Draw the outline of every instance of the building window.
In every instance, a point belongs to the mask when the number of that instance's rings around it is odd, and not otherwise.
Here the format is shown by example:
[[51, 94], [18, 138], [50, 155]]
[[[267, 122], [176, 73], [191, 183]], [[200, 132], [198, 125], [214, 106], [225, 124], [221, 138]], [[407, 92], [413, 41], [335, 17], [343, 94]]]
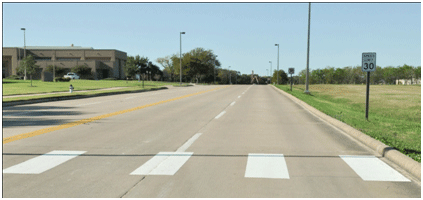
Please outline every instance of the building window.
[[35, 57], [34, 60], [38, 61], [42, 61], [51, 60], [51, 58], [49, 57]]
[[55, 60], [62, 61], [73, 61], [80, 60], [80, 58], [78, 57], [59, 57]]
[[105, 61], [109, 61], [112, 59], [109, 57], [86, 57], [85, 60], [92, 60]]

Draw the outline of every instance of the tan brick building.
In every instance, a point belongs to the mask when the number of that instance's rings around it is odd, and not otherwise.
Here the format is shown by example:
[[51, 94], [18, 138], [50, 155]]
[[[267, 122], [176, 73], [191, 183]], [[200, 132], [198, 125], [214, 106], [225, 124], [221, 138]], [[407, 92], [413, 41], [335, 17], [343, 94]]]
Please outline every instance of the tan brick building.
[[[97, 80], [99, 79], [110, 78], [125, 79], [124, 68], [127, 58], [127, 53], [118, 50], [98, 49], [94, 49], [91, 47], [81, 47], [72, 45], [67, 47], [36, 47], [26, 46], [26, 55], [33, 55], [37, 65], [39, 65], [41, 69], [32, 79], [40, 79], [46, 67], [54, 64], [55, 66], [69, 69], [78, 65], [84, 65], [90, 67], [92, 72], [93, 78]], [[12, 75], [16, 75], [16, 69], [18, 66], [20, 61], [24, 56], [24, 49], [15, 47], [3, 47], [2, 76], [3, 78]]]

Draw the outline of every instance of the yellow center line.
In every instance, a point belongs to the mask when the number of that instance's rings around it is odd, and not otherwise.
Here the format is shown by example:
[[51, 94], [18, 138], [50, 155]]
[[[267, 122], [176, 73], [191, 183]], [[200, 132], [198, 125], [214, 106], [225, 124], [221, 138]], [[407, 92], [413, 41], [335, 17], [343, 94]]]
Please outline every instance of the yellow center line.
[[137, 107], [119, 111], [94, 117], [89, 118], [80, 120], [73, 122], [68, 123], [57, 126], [42, 129], [30, 132], [17, 135], [9, 137], [3, 138], [3, 144], [9, 143], [10, 142], [27, 138], [36, 136], [50, 132], [58, 130], [64, 129], [83, 124], [102, 119], [109, 117], [118, 115], [149, 107], [169, 102], [189, 97], [216, 90], [228, 87], [230, 86], [226, 86], [224, 87], [215, 88], [213, 89], [199, 92], [178, 97], [166, 100]]

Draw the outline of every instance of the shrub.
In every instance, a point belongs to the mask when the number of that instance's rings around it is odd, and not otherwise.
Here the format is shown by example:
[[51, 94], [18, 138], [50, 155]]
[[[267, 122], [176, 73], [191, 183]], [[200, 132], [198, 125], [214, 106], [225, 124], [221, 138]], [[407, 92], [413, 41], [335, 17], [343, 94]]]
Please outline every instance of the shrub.
[[105, 80], [118, 80], [115, 78], [104, 78], [106, 79], [102, 79]]
[[55, 80], [55, 82], [70, 82], [71, 79], [70, 78], [56, 77]]
[[4, 78], [7, 79], [12, 79], [16, 80], [23, 79], [22, 76], [16, 75], [11, 75], [11, 76]]

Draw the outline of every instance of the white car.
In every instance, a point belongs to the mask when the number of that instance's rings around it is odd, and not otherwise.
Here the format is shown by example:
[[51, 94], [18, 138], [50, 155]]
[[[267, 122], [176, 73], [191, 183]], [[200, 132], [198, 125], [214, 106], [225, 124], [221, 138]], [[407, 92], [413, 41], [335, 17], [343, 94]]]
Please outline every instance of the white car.
[[77, 79], [81, 78], [75, 73], [70, 72], [68, 73], [66, 74], [68, 75], [64, 75], [64, 78]]

